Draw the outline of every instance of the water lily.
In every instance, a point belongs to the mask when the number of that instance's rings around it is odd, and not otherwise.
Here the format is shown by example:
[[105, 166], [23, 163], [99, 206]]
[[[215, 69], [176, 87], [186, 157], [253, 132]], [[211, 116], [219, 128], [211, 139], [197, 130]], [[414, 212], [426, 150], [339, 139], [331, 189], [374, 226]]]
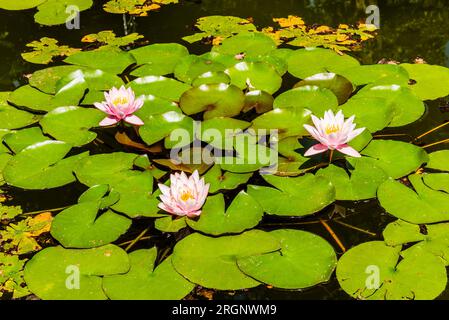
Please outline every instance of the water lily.
[[201, 209], [207, 197], [210, 184], [205, 184], [204, 178], [200, 179], [198, 171], [196, 169], [189, 178], [184, 172], [172, 174], [170, 178], [171, 182], [170, 188], [163, 184], [159, 184], [159, 188], [163, 194], [159, 198], [163, 201], [157, 206], [161, 209], [175, 215], [182, 216], [186, 216], [191, 218], [199, 216], [201, 213]]
[[336, 150], [344, 154], [354, 157], [361, 157], [361, 154], [347, 144], [365, 130], [364, 128], [355, 129], [357, 124], [354, 124], [355, 115], [345, 121], [344, 113], [340, 110], [335, 116], [332, 110], [330, 110], [325, 113], [324, 118], [319, 118], [313, 115], [312, 116], [312, 120], [315, 126], [315, 127], [308, 125], [304, 125], [305, 129], [310, 133], [313, 138], [320, 142], [309, 149], [305, 154], [305, 156], [310, 156], [322, 153], [328, 150]]
[[144, 124], [142, 120], [137, 116], [133, 114], [143, 106], [143, 100], [135, 97], [134, 91], [130, 88], [126, 89], [123, 85], [120, 89], [113, 87], [109, 92], [105, 92], [105, 101], [101, 103], [95, 103], [94, 106], [98, 109], [106, 113], [108, 116], [100, 122], [99, 126], [108, 126], [113, 125], [123, 120], [127, 123], [140, 126]]

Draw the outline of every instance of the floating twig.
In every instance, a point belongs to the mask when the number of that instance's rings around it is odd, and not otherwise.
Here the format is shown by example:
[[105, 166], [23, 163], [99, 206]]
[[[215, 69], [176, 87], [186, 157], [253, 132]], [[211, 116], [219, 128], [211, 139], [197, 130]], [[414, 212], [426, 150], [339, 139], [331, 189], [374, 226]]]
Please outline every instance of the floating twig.
[[340, 248], [341, 248], [344, 254], [346, 251], [346, 249], [343, 244], [340, 240], [336, 234], [327, 223], [327, 222], [322, 219], [319, 220], [319, 221], [326, 229], [330, 234]]
[[144, 230], [133, 240], [131, 242], [125, 249], [125, 251], [129, 251], [144, 235], [148, 232], [150, 228], [147, 228]]

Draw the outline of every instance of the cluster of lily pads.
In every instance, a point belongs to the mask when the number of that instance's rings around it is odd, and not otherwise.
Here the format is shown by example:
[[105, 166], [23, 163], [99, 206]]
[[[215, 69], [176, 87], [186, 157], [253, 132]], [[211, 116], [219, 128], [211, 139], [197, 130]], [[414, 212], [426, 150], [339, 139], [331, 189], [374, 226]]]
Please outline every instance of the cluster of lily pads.
[[[419, 120], [427, 110], [424, 101], [449, 96], [449, 68], [425, 64], [361, 65], [354, 57], [319, 48], [295, 49], [279, 48], [271, 37], [257, 32], [245, 32], [226, 39], [209, 52], [199, 55], [190, 54], [184, 46], [174, 43], [152, 44], [129, 51], [107, 50], [77, 52], [64, 60], [65, 64], [36, 71], [29, 78], [28, 84], [0, 95], [0, 183], [27, 190], [42, 190], [61, 187], [76, 182], [87, 187], [77, 203], [57, 214], [52, 222], [50, 234], [59, 245], [45, 248], [33, 256], [25, 265], [24, 278], [30, 291], [43, 299], [182, 299], [197, 285], [218, 290], [239, 290], [265, 284], [284, 289], [304, 289], [328, 281], [335, 269], [342, 289], [357, 299], [435, 299], [446, 287], [446, 270], [449, 241], [446, 235], [449, 203], [449, 150], [430, 154], [410, 142], [374, 138], [375, 133], [387, 128], [404, 126]], [[363, 244], [345, 253], [337, 264], [336, 252], [327, 241], [311, 233], [289, 228], [290, 218], [315, 215], [338, 200], [357, 201], [377, 198], [388, 213], [400, 219], [385, 230], [385, 241]], [[269, 175], [259, 174], [259, 170], [267, 165], [264, 161], [248, 162], [246, 156], [268, 147], [262, 143], [244, 144], [230, 136], [232, 147], [225, 155], [239, 161], [224, 161], [211, 155], [212, 162], [192, 165], [187, 159], [182, 163], [171, 163], [168, 152], [180, 142], [171, 140], [171, 133], [180, 127], [192, 133], [195, 121], [201, 121], [202, 128], [212, 128], [225, 135], [226, 129], [241, 129], [241, 135], [249, 135], [247, 129], [277, 130], [278, 161], [276, 171]], [[316, 142], [308, 136], [313, 115], [323, 117], [328, 110], [354, 118], [358, 128], [364, 128], [349, 144], [352, 156], [339, 152], [337, 146], [329, 152], [304, 155]], [[200, 174], [208, 186], [208, 196], [199, 214], [174, 215], [161, 194], [169, 195], [170, 175], [174, 170]], [[134, 219], [146, 219], [162, 232], [177, 233], [183, 229], [188, 235], [177, 242], [172, 252], [162, 254], [155, 248], [126, 252], [114, 243], [128, 231]], [[112, 114], [102, 103], [106, 91], [124, 86], [143, 102], [132, 110], [132, 120], [126, 112]], [[220, 149], [226, 145], [199, 135], [184, 141], [181, 153]], [[112, 133], [126, 133], [129, 140], [122, 150], [104, 152], [102, 137]], [[257, 229], [265, 215], [280, 216], [286, 227], [270, 232]], [[380, 289], [366, 289], [366, 268], [372, 265], [380, 268]], [[79, 283], [66, 281], [74, 269], [79, 273]], [[298, 78], [293, 88], [287, 87], [283, 78]], [[127, 101], [110, 96], [112, 103], [119, 105]], [[188, 193], [180, 196], [186, 202], [196, 194]], [[337, 127], [331, 125], [327, 134], [332, 135]], [[105, 112], [116, 121], [105, 121]], [[414, 188], [403, 183], [406, 176]]]

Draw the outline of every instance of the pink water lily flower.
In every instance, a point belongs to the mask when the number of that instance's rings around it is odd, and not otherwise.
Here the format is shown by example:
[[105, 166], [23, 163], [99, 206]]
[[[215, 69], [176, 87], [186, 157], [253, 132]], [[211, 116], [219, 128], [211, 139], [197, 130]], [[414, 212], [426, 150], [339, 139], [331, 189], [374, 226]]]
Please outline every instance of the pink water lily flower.
[[170, 175], [171, 183], [170, 187], [163, 184], [159, 184], [159, 188], [163, 194], [160, 195], [161, 203], [158, 204], [159, 208], [172, 214], [180, 216], [186, 216], [191, 218], [199, 216], [201, 213], [201, 209], [207, 197], [210, 184], [205, 184], [204, 178], [200, 179], [198, 171], [196, 169], [193, 174], [189, 177], [183, 172], [181, 174], [177, 173]]
[[353, 123], [356, 116], [352, 116], [345, 121], [344, 115], [341, 109], [335, 116], [331, 109], [330, 111], [325, 112], [324, 118], [319, 118], [313, 115], [312, 116], [312, 120], [315, 126], [315, 127], [308, 125], [304, 125], [304, 127], [311, 135], [315, 139], [320, 142], [309, 149], [305, 154], [305, 156], [310, 156], [322, 153], [328, 150], [336, 150], [344, 154], [354, 157], [361, 157], [361, 154], [347, 144], [365, 130], [364, 128], [355, 129], [357, 125]]
[[135, 97], [134, 91], [130, 88], [126, 89], [123, 85], [120, 89], [114, 87], [108, 92], [104, 93], [106, 102], [96, 103], [93, 105], [98, 109], [106, 113], [108, 116], [100, 122], [99, 126], [108, 126], [113, 125], [123, 120], [124, 121], [130, 124], [140, 126], [144, 124], [142, 120], [137, 116], [133, 114], [143, 106], [143, 100]]

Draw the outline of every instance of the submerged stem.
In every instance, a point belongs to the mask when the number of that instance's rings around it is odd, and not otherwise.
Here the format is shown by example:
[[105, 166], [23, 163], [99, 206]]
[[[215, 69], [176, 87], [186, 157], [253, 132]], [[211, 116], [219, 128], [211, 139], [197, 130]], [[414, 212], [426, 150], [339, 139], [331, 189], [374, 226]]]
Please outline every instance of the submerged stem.
[[427, 131], [416, 138], [411, 142], [414, 142], [426, 136], [431, 133], [440, 129], [448, 125], [449, 125], [449, 121], [445, 123], [443, 123], [443, 124], [436, 127], [428, 131]]
[[133, 240], [131, 242], [125, 249], [125, 251], [127, 251], [131, 249], [144, 235], [148, 232], [150, 228], [147, 228], [144, 230]]
[[430, 144], [422, 147], [423, 148], [425, 149], [428, 148], [438, 145], [442, 144], [449, 143], [449, 139], [445, 139], [447, 140], [444, 140]]
[[362, 233], [364, 233], [371, 236], [377, 236], [377, 234], [354, 226], [343, 222], [336, 219], [333, 220], [333, 221], [341, 225], [354, 230], [358, 231]]
[[320, 219], [320, 223], [322, 224], [332, 237], [340, 248], [342, 249], [343, 253], [347, 252], [346, 251], [346, 249], [343, 244], [335, 233], [327, 223], [322, 219]]
[[64, 207], [57, 208], [51, 209], [41, 210], [32, 212], [22, 213], [21, 216], [34, 215], [42, 213], [49, 212], [61, 211], [70, 207], [72, 206], [66, 206]]

